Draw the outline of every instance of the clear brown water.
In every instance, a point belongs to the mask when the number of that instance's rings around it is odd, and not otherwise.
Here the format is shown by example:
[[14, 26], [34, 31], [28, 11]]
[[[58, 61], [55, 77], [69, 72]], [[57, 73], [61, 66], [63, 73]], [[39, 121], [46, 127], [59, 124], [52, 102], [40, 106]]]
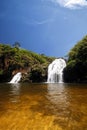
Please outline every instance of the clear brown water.
[[87, 130], [87, 84], [30, 84], [24, 83], [26, 84], [0, 84], [0, 130]]

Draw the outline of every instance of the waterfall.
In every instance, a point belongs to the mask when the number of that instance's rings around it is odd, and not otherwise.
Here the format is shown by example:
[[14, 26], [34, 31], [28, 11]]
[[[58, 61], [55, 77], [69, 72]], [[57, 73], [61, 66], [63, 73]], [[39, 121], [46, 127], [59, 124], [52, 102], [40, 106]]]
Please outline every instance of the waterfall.
[[18, 83], [20, 81], [21, 77], [22, 77], [21, 72], [19, 72], [15, 75], [14, 76], [10, 82], [11, 83]]
[[63, 82], [63, 70], [66, 66], [66, 63], [64, 59], [60, 58], [59, 59], [55, 59], [48, 67], [48, 77], [47, 82], [50, 83], [58, 83], [56, 82], [61, 83]]

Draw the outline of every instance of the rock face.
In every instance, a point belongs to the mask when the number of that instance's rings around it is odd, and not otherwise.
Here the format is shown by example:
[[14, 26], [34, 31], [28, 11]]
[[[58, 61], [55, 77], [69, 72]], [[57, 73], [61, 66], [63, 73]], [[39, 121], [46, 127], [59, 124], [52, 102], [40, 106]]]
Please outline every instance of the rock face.
[[46, 66], [44, 67], [40, 65], [36, 66], [38, 65], [34, 66], [34, 68], [30, 68], [32, 69], [26, 73], [22, 73], [22, 77], [21, 82], [38, 82], [36, 83], [41, 82], [46, 82], [47, 78], [47, 67]]

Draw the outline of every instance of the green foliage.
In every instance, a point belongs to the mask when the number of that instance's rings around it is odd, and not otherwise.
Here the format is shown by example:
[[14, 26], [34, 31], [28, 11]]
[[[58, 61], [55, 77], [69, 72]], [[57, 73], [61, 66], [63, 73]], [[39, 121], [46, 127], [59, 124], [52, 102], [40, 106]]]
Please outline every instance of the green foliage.
[[67, 66], [64, 71], [64, 77], [67, 82], [87, 82], [87, 36], [85, 36], [82, 40], [77, 43], [70, 51], [68, 55], [69, 59], [68, 58]]
[[[51, 63], [54, 59], [54, 57], [46, 57], [48, 56], [38, 54], [24, 49], [19, 48], [15, 45], [14, 47], [9, 46], [11, 45], [4, 44], [0, 44], [0, 75], [4, 75], [3, 74], [5, 75], [9, 73], [9, 75], [11, 75], [13, 71], [23, 69], [28, 68], [30, 72], [29, 72], [30, 74], [29, 75], [32, 80], [39, 81], [40, 78], [42, 80], [42, 78], [45, 73], [46, 76], [46, 68], [48, 67], [49, 63]], [[16, 44], [18, 44], [17, 42]], [[40, 74], [40, 77], [39, 76]]]
[[0, 75], [4, 74], [3, 73], [3, 70], [0, 70]]

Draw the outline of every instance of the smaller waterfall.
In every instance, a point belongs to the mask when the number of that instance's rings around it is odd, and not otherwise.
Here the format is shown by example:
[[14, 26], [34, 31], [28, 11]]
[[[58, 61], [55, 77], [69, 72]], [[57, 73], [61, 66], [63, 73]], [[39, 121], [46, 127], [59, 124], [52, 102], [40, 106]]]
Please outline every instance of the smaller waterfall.
[[59, 59], [55, 59], [48, 67], [48, 77], [47, 82], [50, 83], [58, 83], [56, 82], [62, 83], [63, 81], [63, 70], [66, 66], [66, 63], [64, 59], [60, 58]]
[[10, 82], [11, 83], [18, 83], [20, 80], [22, 76], [21, 72], [19, 72], [15, 75], [14, 76]]

